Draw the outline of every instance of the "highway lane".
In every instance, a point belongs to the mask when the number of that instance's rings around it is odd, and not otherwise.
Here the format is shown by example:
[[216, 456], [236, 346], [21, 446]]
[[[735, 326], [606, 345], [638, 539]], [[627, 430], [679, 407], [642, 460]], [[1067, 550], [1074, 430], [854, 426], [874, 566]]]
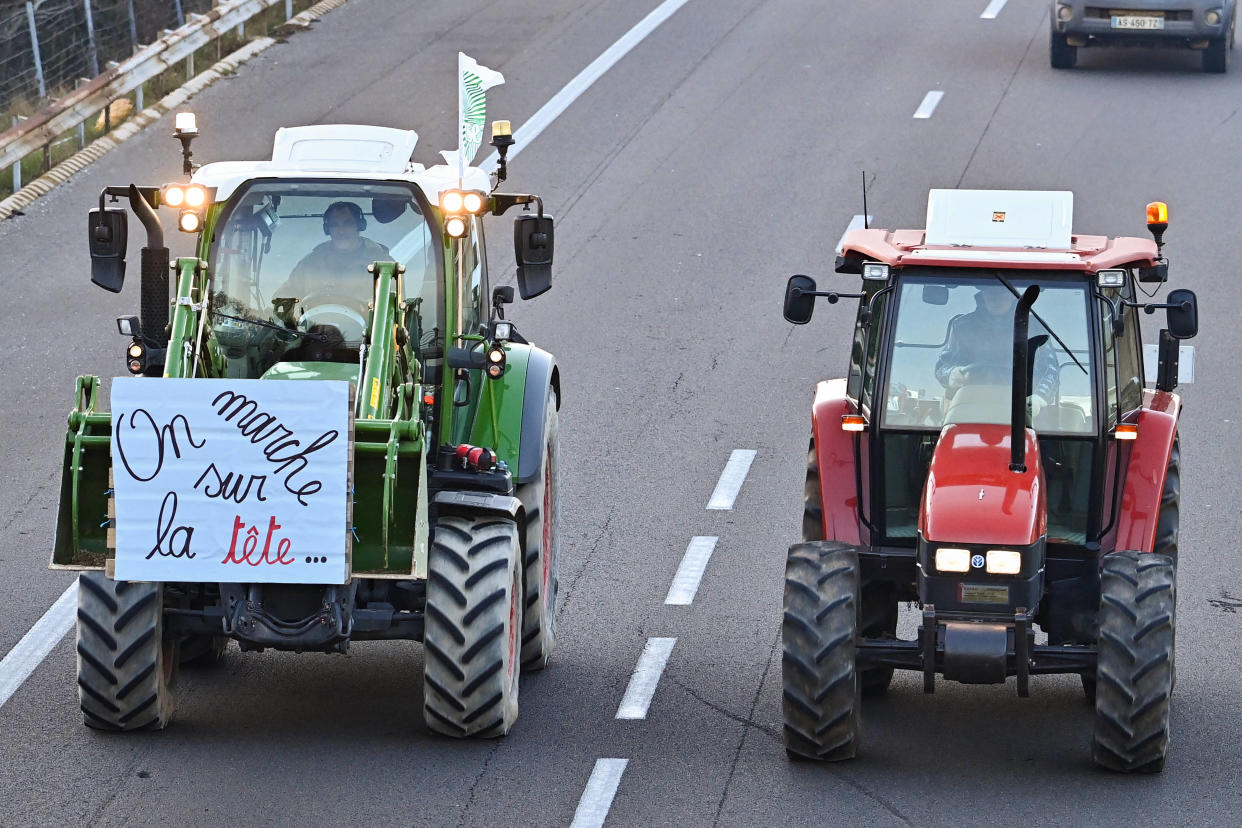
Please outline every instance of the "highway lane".
[[[1237, 375], [1222, 294], [1233, 280], [1226, 242], [1236, 214], [1236, 173], [1221, 161], [1240, 127], [1219, 102], [1236, 98], [1237, 76], [1203, 77], [1191, 55], [1091, 54], [1070, 74], [1047, 68], [1046, 3], [1010, 0], [995, 20], [980, 20], [983, 3], [888, 3], [882, 11], [844, 4], [692, 0], [528, 146], [514, 165], [513, 188], [540, 191], [559, 220], [555, 290], [513, 310], [520, 329], [559, 355], [567, 392], [563, 412], [565, 549], [562, 638], [553, 668], [522, 682], [522, 720], [503, 743], [459, 744], [428, 737], [419, 720], [419, 648], [392, 644], [359, 646], [347, 657], [234, 654], [222, 671], [185, 673], [178, 719], [168, 732], [113, 739], [84, 730], [74, 701], [71, 644], [65, 640], [1, 712], [3, 824], [260, 821], [278, 825], [370, 820], [383, 824], [568, 824], [597, 757], [628, 757], [609, 824], [758, 824], [1014, 822], [1036, 814], [1051, 822], [1226, 822], [1239, 806], [1228, 736], [1242, 719], [1235, 693], [1239, 620], [1207, 602], [1242, 592], [1229, 555], [1236, 487], [1230, 421]], [[913, 676], [900, 677], [889, 699], [867, 707], [864, 755], [851, 765], [789, 765], [779, 742], [779, 617], [784, 548], [796, 535], [811, 382], [842, 373], [852, 311], [822, 306], [813, 325], [793, 330], [779, 319], [780, 288], [791, 271], [831, 280], [829, 249], [860, 205], [858, 169], [873, 173], [869, 207], [879, 226], [921, 226], [927, 186], [1074, 188], [1078, 230], [1141, 235], [1142, 205], [1156, 196], [1171, 202], [1173, 280], [1201, 292], [1200, 383], [1187, 389], [1178, 684], [1170, 765], [1161, 778], [1125, 779], [1093, 772], [1085, 749], [1090, 717], [1074, 679], [1039, 678], [1025, 701], [1006, 688], [942, 687], [925, 698]], [[271, 51], [194, 102], [205, 127], [196, 158], [261, 156], [278, 124], [344, 118], [408, 126], [397, 105], [418, 113], [422, 161], [452, 132], [451, 55], [459, 46], [510, 79], [490, 95], [491, 113], [521, 121], [656, 3], [427, 5], [416, 25], [396, 25], [403, 3], [355, 0], [316, 29]], [[137, 303], [108, 296], [86, 284], [81, 217], [101, 183], [177, 173], [176, 143], [152, 130], [0, 230], [0, 276], [10, 297], [19, 356], [0, 367], [13, 485], [0, 500], [10, 518], [0, 541], [0, 649], [8, 650], [68, 582], [42, 570], [54, 507], [62, 417], [74, 374], [118, 372], [120, 347], [109, 320]], [[613, 718], [645, 641], [653, 636], [678, 638], [644, 720]], [[663, 605], [687, 542], [696, 534], [720, 538], [692, 606]], [[731, 451], [758, 451], [732, 512], [708, 512], [705, 505]], [[510, 261], [506, 221], [492, 223], [492, 266]], [[931, 118], [915, 122], [914, 109], [932, 88], [946, 92]], [[329, 50], [358, 57], [347, 72], [322, 67]], [[71, 342], [72, 357], [47, 357], [52, 340]]]

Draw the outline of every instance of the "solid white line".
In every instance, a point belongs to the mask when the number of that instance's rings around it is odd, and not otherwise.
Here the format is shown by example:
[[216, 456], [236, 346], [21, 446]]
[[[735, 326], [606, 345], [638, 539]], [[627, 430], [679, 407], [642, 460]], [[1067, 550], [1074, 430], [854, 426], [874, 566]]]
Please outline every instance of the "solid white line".
[[913, 116], [916, 119], [930, 119], [945, 92], [938, 90], [933, 90], [928, 92], [916, 111]]
[[7, 655], [0, 662], [0, 707], [2, 707], [71, 628], [76, 616], [78, 582], [76, 578], [56, 601]]
[[[514, 158], [572, 103], [609, 69], [689, 0], [665, 0], [572, 79], [513, 134], [515, 145], [509, 149], [508, 159]], [[494, 170], [498, 159], [498, 154], [494, 152], [479, 166], [488, 171]]]
[[628, 763], [628, 759], [608, 758], [599, 758], [596, 763], [580, 800], [570, 828], [600, 828], [605, 822], [623, 773]]
[[981, 15], [981, 19], [995, 19], [999, 14], [1006, 4], [1007, 0], [992, 0]]
[[615, 718], [628, 720], [645, 719], [648, 709], [677, 638], [649, 638], [640, 657]]
[[756, 455], [756, 450], [739, 450], [733, 451], [708, 502], [707, 510], [731, 510], [751, 465]]
[[664, 603], [668, 605], [688, 606], [693, 602], [706, 567], [715, 548], [718, 538], [714, 536], [696, 536], [691, 539], [678, 570], [673, 580]]
[[873, 220], [873, 216], [869, 215], [866, 216], [859, 214], [853, 216], [846, 229], [839, 240], [835, 250], [838, 255], [842, 252], [844, 239], [845, 234], [853, 230], [862, 229], [868, 225]]

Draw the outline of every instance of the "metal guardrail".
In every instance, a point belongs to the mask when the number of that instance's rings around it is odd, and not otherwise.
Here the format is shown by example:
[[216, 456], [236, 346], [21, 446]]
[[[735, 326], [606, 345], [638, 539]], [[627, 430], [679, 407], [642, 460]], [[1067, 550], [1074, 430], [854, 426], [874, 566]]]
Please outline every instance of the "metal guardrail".
[[16, 126], [0, 134], [0, 170], [14, 163], [91, 117], [116, 99], [127, 94], [180, 61], [189, 57], [198, 49], [282, 0], [227, 0], [207, 13], [195, 16], [185, 25], [167, 34], [122, 62], [106, 69], [103, 73]]

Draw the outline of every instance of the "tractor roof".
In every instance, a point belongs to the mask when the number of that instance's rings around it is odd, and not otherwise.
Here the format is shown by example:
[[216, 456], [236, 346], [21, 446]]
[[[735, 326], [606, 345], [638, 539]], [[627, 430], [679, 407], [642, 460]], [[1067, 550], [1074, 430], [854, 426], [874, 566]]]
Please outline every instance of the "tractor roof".
[[[418, 185], [433, 204], [438, 203], [440, 192], [460, 186], [456, 165], [439, 165], [428, 168], [409, 161], [419, 136], [414, 131], [375, 126], [345, 125], [318, 125], [278, 129], [275, 136], [271, 161], [216, 162], [204, 165], [193, 174], [193, 182], [216, 190], [215, 201], [225, 201], [241, 184], [254, 179], [300, 179], [311, 178], [410, 182]], [[460, 187], [488, 192], [491, 188], [490, 177], [480, 168], [467, 166]]]
[[1034, 269], [1079, 270], [1089, 273], [1129, 265], [1154, 265], [1159, 255], [1152, 239], [1077, 235], [1071, 233], [1073, 194], [1069, 192], [984, 190], [933, 190], [929, 192], [926, 230], [897, 230], [865, 229], [848, 231], [842, 240], [842, 254], [859, 256], [897, 266], [915, 265]]

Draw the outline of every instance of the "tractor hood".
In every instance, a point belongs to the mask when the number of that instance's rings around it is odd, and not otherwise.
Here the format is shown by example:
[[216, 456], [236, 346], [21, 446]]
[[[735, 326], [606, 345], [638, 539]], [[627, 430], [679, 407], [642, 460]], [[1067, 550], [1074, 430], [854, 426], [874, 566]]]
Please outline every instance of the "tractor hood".
[[1006, 425], [976, 424], [952, 424], [944, 428], [933, 454], [923, 494], [919, 525], [922, 536], [928, 542], [1025, 546], [1037, 542], [1046, 532], [1046, 503], [1038, 443], [1032, 430], [1025, 429], [1027, 472], [1010, 471], [1010, 428]]

